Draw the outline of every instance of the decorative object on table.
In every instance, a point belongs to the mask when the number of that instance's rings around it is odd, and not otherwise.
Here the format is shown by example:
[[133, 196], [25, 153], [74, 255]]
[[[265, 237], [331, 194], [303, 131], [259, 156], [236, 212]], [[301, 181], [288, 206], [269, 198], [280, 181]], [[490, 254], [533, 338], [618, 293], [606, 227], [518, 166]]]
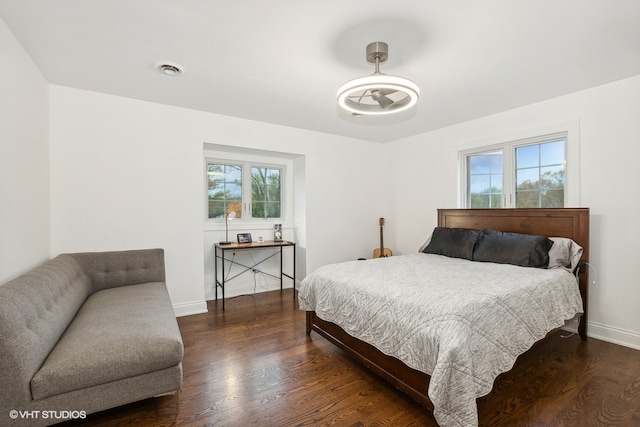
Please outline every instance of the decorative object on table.
[[252, 241], [252, 237], [250, 233], [241, 233], [237, 234], [237, 239], [238, 243], [251, 243]]
[[282, 225], [280, 224], [274, 224], [274, 241], [282, 241]]
[[228, 245], [232, 243], [234, 242], [229, 241], [228, 232], [228, 222], [232, 220], [236, 217], [236, 212], [234, 211], [230, 211], [225, 217], [225, 240], [218, 243], [221, 245]]
[[375, 249], [373, 252], [373, 257], [376, 258], [389, 257], [392, 255], [392, 251], [388, 248], [384, 248], [383, 235], [383, 228], [385, 224], [385, 219], [380, 217], [379, 221], [380, 233], [380, 247]]

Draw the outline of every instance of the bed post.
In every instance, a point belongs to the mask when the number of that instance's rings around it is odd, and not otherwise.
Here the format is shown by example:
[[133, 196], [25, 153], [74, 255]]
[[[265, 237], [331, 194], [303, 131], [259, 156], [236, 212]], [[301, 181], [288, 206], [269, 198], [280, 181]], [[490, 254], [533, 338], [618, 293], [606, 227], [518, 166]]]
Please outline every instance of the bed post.
[[582, 297], [583, 309], [583, 314], [579, 317], [578, 332], [582, 340], [583, 341], [587, 341], [587, 327], [588, 317], [587, 318], [588, 307], [588, 261], [584, 260], [579, 263], [578, 272], [578, 279], [580, 292]]
[[313, 311], [306, 311], [306, 335], [310, 335], [312, 328], [315, 312]]

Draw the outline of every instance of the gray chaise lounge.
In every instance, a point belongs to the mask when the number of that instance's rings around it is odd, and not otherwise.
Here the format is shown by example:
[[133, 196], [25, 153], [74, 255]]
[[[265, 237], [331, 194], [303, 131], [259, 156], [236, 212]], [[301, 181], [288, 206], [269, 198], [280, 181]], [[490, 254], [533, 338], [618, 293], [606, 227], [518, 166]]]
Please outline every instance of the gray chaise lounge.
[[94, 253], [63, 254], [0, 287], [0, 425], [47, 425], [151, 397], [180, 390], [182, 382], [183, 343], [165, 284], [164, 251], [160, 249]]

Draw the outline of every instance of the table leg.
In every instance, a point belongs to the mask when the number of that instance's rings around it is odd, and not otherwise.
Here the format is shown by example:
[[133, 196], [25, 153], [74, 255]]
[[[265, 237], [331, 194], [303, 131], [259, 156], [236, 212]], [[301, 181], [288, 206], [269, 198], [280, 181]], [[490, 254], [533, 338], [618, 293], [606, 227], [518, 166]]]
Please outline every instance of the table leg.
[[222, 297], [222, 306], [223, 312], [225, 309], [225, 253], [224, 249], [221, 249], [221, 267], [222, 275], [221, 279]]

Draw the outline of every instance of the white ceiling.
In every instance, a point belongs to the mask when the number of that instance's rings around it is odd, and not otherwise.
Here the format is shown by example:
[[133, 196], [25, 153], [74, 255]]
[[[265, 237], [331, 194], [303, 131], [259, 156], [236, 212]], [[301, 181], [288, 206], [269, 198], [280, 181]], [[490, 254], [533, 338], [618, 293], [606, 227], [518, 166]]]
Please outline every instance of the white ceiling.
[[[303, 0], [0, 0], [0, 14], [50, 83], [282, 125], [379, 142], [387, 142], [640, 74], [640, 0], [329, 0], [312, 2]], [[336, 90], [344, 81], [373, 73], [373, 66], [365, 61], [365, 46], [375, 40], [389, 43], [389, 60], [381, 66], [381, 72], [410, 78], [422, 88], [418, 108], [411, 113], [392, 117], [352, 117], [337, 110]], [[180, 63], [187, 71], [180, 77], [165, 76], [155, 69], [156, 62], [165, 60]]]

